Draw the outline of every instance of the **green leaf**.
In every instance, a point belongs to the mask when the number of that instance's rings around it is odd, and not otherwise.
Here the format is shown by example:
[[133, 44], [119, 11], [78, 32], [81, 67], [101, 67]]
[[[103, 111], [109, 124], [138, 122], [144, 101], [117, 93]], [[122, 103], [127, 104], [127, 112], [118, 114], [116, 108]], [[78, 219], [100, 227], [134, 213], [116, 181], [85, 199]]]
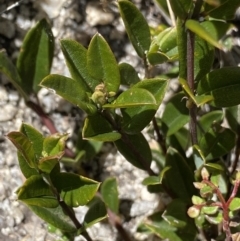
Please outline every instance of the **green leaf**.
[[149, 49], [151, 40], [149, 27], [145, 19], [141, 13], [134, 4], [129, 1], [125, 0], [119, 0], [118, 3], [120, 13], [122, 18], [129, 38], [138, 55], [142, 58], [144, 58], [145, 54]]
[[207, 2], [206, 1], [204, 6], [205, 8], [206, 14], [209, 14], [211, 17], [220, 19], [229, 20], [233, 19], [234, 17], [234, 15], [237, 9], [240, 5], [239, 1], [225, 0], [220, 0], [216, 2], [218, 4], [211, 4]]
[[43, 148], [43, 156], [52, 156], [60, 154], [60, 156], [65, 149], [65, 143], [68, 137], [68, 134], [61, 134], [57, 133], [55, 134], [54, 134], [45, 138], [44, 137]]
[[44, 137], [43, 136], [41, 133], [31, 126], [25, 123], [24, 122], [21, 126], [20, 131], [29, 139], [32, 144], [34, 150], [34, 154], [35, 154], [37, 159], [38, 159], [42, 156], [43, 144]]
[[194, 59], [194, 78], [197, 84], [206, 74], [208, 74], [209, 73], [212, 67], [214, 59], [214, 54], [215, 52], [214, 47], [203, 39], [198, 36], [195, 36], [195, 40]]
[[80, 44], [74, 40], [68, 39], [63, 39], [65, 40], [61, 40], [61, 48], [63, 52], [66, 62], [67, 65], [73, 79], [77, 81], [80, 84], [81, 88], [87, 92], [94, 92], [96, 86], [102, 82], [98, 80], [100, 79], [95, 79], [89, 74], [87, 66], [87, 49], [85, 48]]
[[48, 76], [42, 80], [41, 85], [43, 87], [45, 87], [51, 90], [52, 90], [65, 99], [71, 103], [75, 105], [76, 105], [82, 109], [88, 114], [92, 115], [92, 114], [96, 113], [97, 109], [95, 105], [91, 103], [89, 98], [88, 98], [87, 94], [80, 84], [76, 81], [70, 78], [59, 75], [54, 74]]
[[186, 21], [186, 27], [201, 38], [208, 42], [209, 43], [217, 48], [222, 49], [223, 49], [223, 47], [213, 35], [204, 28], [204, 24], [203, 27], [199, 22], [195, 20], [190, 19]]
[[58, 163], [59, 159], [60, 158], [51, 157], [47, 157], [45, 158], [41, 158], [38, 164], [38, 166], [39, 170], [40, 170], [45, 173], [50, 174], [51, 172], [59, 162]]
[[173, 195], [186, 201], [191, 202], [191, 198], [196, 192], [196, 191], [193, 185], [194, 179], [193, 173], [186, 161], [175, 149], [171, 148], [169, 148], [167, 152], [166, 161], [166, 167], [170, 167], [168, 171], [166, 172], [163, 180], [163, 184], [166, 185]]
[[151, 151], [148, 143], [142, 133], [137, 133], [139, 134], [131, 135], [127, 135], [122, 136], [122, 138], [114, 142], [118, 149], [118, 150], [126, 159], [128, 161], [132, 164], [140, 169], [146, 170], [149, 169], [152, 159]]
[[208, 102], [213, 100], [213, 97], [211, 95], [207, 95], [195, 96], [193, 92], [190, 88], [186, 80], [182, 78], [179, 78], [179, 83], [180, 83], [182, 87], [185, 92], [190, 98], [197, 106], [198, 107], [199, 107]]
[[4, 73], [9, 79], [13, 85], [24, 98], [27, 101], [29, 99], [28, 95], [27, 90], [23, 84], [19, 74], [16, 68], [8, 57], [5, 50], [0, 50], [0, 72]]
[[116, 178], [108, 178], [102, 183], [101, 188], [101, 192], [103, 200], [108, 208], [113, 212], [117, 214], [119, 209], [119, 203], [118, 194], [117, 183]]
[[39, 174], [37, 170], [38, 169], [32, 168], [31, 168], [26, 160], [23, 156], [19, 150], [17, 153], [19, 165], [20, 168], [22, 173], [25, 177], [26, 178], [28, 178], [34, 175], [38, 175]]
[[162, 121], [162, 128], [164, 132], [168, 136], [169, 136], [175, 133], [189, 121], [189, 112], [184, 100], [183, 99], [184, 95], [183, 93], [179, 93], [179, 94], [174, 95], [167, 103], [161, 119]]
[[192, 2], [191, 0], [180, 0], [176, 1], [174, 0], [170, 0], [170, 2], [172, 9], [174, 13], [178, 17], [181, 19], [185, 20], [188, 16], [188, 15], [193, 3]]
[[221, 156], [227, 153], [234, 147], [235, 143], [236, 136], [235, 135], [230, 129], [226, 129], [222, 127], [218, 127], [220, 128], [211, 128], [201, 139], [199, 145], [203, 153], [207, 160], [210, 160]]
[[51, 28], [46, 20], [43, 19], [37, 23], [35, 27], [30, 30], [25, 37], [21, 49], [17, 62], [17, 68], [23, 82], [24, 89], [29, 95], [32, 91], [36, 92], [40, 89], [39, 84], [42, 79], [50, 73], [54, 50], [54, 40]]
[[154, 79], [146, 79], [132, 86], [132, 88], [139, 88], [147, 90], [152, 93], [155, 98], [157, 102], [157, 106], [144, 106], [146, 105], [129, 108], [125, 108], [121, 109], [122, 115], [123, 117], [121, 125], [123, 130], [127, 133], [131, 134], [135, 134], [138, 133], [144, 129], [150, 122], [153, 118], [159, 106], [162, 101], [168, 86], [168, 81], [161, 79], [156, 78]]
[[208, 206], [203, 206], [201, 210], [204, 214], [211, 215], [216, 214], [219, 208], [220, 207], [212, 206], [214, 207]]
[[96, 223], [101, 221], [107, 218], [107, 211], [104, 203], [99, 199], [97, 199], [90, 207], [88, 211], [85, 216], [83, 225], [85, 229], [89, 227], [90, 227]]
[[160, 103], [161, 104], [167, 90], [168, 84], [168, 80], [160, 78], [155, 78], [151, 79], [145, 79], [131, 87], [134, 88], [139, 88], [147, 90], [154, 96], [159, 107]]
[[23, 156], [26, 161], [31, 168], [36, 168], [36, 160], [32, 142], [22, 133], [20, 132], [10, 132], [7, 136], [8, 138], [14, 145], [17, 149]]
[[159, 46], [159, 50], [162, 52], [167, 54], [169, 51], [177, 47], [177, 32], [176, 27], [170, 27], [161, 32], [156, 38], [156, 42]]
[[150, 105], [154, 107], [158, 106], [157, 105], [156, 100], [152, 94], [148, 91], [144, 89], [140, 88], [132, 88], [130, 89], [129, 89], [120, 94], [114, 102], [110, 104], [107, 104], [103, 105], [103, 108], [127, 108], [145, 105]]
[[155, 185], [160, 184], [160, 180], [159, 176], [148, 176], [150, 177], [146, 177], [143, 181], [142, 184], [147, 186], [150, 185]]
[[[167, 239], [170, 241], [194, 241], [195, 239], [196, 233], [196, 229], [194, 223], [192, 222], [194, 221], [189, 218], [188, 219], [187, 225], [183, 228], [178, 228], [174, 226], [173, 226], [163, 219], [162, 214], [162, 213], [157, 212], [159, 213], [155, 213], [150, 217], [150, 221], [149, 221], [145, 224], [144, 225], [147, 229], [162, 239]], [[185, 216], [187, 211], [185, 209]]]
[[212, 20], [210, 21], [205, 21], [200, 23], [203, 28], [212, 35], [215, 39], [220, 40], [226, 33], [231, 26], [232, 25], [223, 21], [220, 21]]
[[192, 198], [192, 202], [194, 205], [198, 205], [206, 203], [204, 202], [206, 201], [202, 198], [198, 196], [193, 195]]
[[54, 185], [57, 189], [60, 194], [61, 197], [68, 206], [72, 207], [76, 207], [85, 205], [93, 198], [99, 187], [100, 183], [97, 182], [93, 180], [71, 173], [58, 173], [51, 178]]
[[145, 180], [141, 183], [144, 185], [155, 185], [162, 184], [162, 181], [166, 172], [170, 169], [172, 168], [168, 166], [164, 168], [163, 168], [160, 173], [159, 176], [150, 176], [144, 179]]
[[235, 211], [239, 209], [240, 209], [240, 198], [236, 197], [234, 198], [233, 198], [229, 206], [229, 208], [231, 211]]
[[223, 67], [225, 68], [218, 69], [211, 72], [204, 78], [199, 82], [198, 89], [198, 94], [209, 93], [209, 91], [214, 98], [213, 104], [217, 107], [228, 107], [240, 104], [240, 94], [239, 96], [240, 86], [239, 81], [238, 81], [240, 77], [240, 68], [238, 67]]
[[118, 66], [115, 58], [108, 44], [102, 36], [98, 33], [92, 38], [92, 39], [89, 45], [89, 47], [87, 53], [87, 68], [90, 75], [101, 83], [103, 82], [108, 92], [117, 92], [119, 88], [120, 84], [120, 75]]
[[169, 59], [169, 58], [166, 54], [158, 52], [149, 52], [147, 55], [148, 60], [151, 65], [156, 65], [164, 63], [168, 61]]
[[185, 92], [196, 105], [198, 107], [208, 102], [213, 100], [213, 97], [210, 95], [203, 95], [195, 96], [188, 84], [186, 80], [182, 78], [179, 78], [178, 80], [182, 87]]
[[134, 84], [135, 84], [140, 81], [139, 76], [138, 78], [138, 73], [136, 71], [133, 67], [133, 66], [127, 63], [121, 63], [120, 65], [119, 63], [119, 68], [121, 80], [121, 84], [125, 85], [129, 85], [130, 86]]
[[190, 220], [187, 214], [187, 208], [188, 204], [184, 202], [180, 199], [175, 199], [168, 205], [162, 216], [164, 220], [166, 220], [170, 225], [178, 228], [182, 228], [186, 227], [189, 222], [191, 222], [191, 218]]
[[114, 130], [113, 129], [109, 122], [105, 119], [99, 114], [96, 115], [87, 117], [84, 122], [83, 133], [83, 138], [86, 139], [98, 141], [115, 141], [121, 138], [121, 134]]
[[59, 229], [64, 232], [70, 232], [72, 233], [77, 231], [76, 227], [75, 226], [69, 216], [65, 214], [64, 210], [62, 210], [61, 206], [57, 206], [56, 208], [47, 208], [38, 206], [28, 205], [29, 208], [37, 215], [45, 221]]
[[34, 175], [30, 177], [25, 181], [25, 182], [17, 191], [18, 199], [27, 204], [27, 205], [42, 206], [40, 207], [54, 208], [58, 206], [58, 202], [56, 198], [53, 194], [50, 188], [43, 179], [41, 175]]
[[185, 19], [183, 20], [182, 21], [179, 17], [177, 20], [177, 41], [179, 57], [179, 77], [185, 79], [187, 79], [187, 63], [186, 59], [187, 53], [187, 33], [185, 27], [184, 28], [185, 23]]
[[227, 121], [230, 127], [233, 131], [238, 132], [238, 131], [240, 127], [240, 107], [239, 105], [237, 106], [230, 107], [225, 109], [225, 113]]
[[220, 124], [222, 122], [223, 118], [223, 112], [219, 110], [215, 110], [217, 111], [212, 111], [202, 116], [201, 117], [199, 120], [198, 131], [198, 135], [199, 139], [211, 128], [213, 124], [218, 123]]
[[209, 223], [210, 222], [212, 224], [216, 225], [222, 223], [223, 219], [223, 214], [220, 212], [219, 212], [213, 216], [212, 214], [211, 216], [205, 215], [205, 217]]

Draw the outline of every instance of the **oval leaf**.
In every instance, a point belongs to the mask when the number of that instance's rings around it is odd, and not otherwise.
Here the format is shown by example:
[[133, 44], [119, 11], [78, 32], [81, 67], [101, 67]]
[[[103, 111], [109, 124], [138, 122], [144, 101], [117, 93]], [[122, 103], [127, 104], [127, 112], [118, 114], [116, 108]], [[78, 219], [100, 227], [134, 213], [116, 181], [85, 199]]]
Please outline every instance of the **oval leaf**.
[[68, 134], [61, 134], [57, 133], [55, 134], [54, 134], [45, 138], [43, 144], [43, 156], [52, 156], [60, 154], [60, 156], [65, 149], [65, 143], [68, 137]]
[[13, 143], [18, 150], [23, 156], [26, 161], [31, 168], [35, 168], [36, 166], [36, 160], [32, 142], [22, 133], [20, 132], [10, 132], [7, 136], [9, 140]]
[[114, 142], [118, 149], [118, 150], [126, 159], [128, 161], [135, 166], [139, 168], [145, 170], [149, 170], [152, 159], [152, 156], [150, 148], [148, 143], [144, 136], [140, 132], [139, 134], [133, 135], [125, 135], [119, 140]]
[[54, 185], [57, 189], [60, 194], [61, 197], [68, 206], [73, 207], [77, 207], [81, 205], [86, 205], [95, 195], [99, 187], [100, 183], [90, 179], [71, 173], [57, 173], [59, 174], [55, 175], [51, 178]]
[[63, 52], [66, 62], [66, 63], [71, 74], [72, 78], [78, 82], [84, 91], [89, 92], [94, 92], [95, 87], [102, 82], [98, 79], [94, 79], [88, 72], [88, 68], [86, 68], [87, 64], [87, 49], [85, 48], [80, 44], [74, 40], [66, 39], [62, 40], [61, 41], [61, 48]]
[[218, 69], [211, 72], [204, 78], [199, 82], [198, 89], [198, 93], [201, 94], [211, 93], [214, 99], [213, 104], [218, 107], [228, 107], [240, 104], [240, 94], [239, 96], [240, 86], [239, 82], [240, 74], [240, 68], [238, 67], [223, 67], [225, 68]]
[[30, 30], [25, 37], [21, 49], [20, 54], [17, 61], [17, 68], [23, 82], [24, 89], [30, 94], [32, 91], [36, 92], [40, 89], [39, 84], [42, 79], [50, 73], [54, 50], [54, 38], [52, 33], [51, 28], [45, 18], [37, 23], [35, 27]]
[[166, 161], [166, 167], [170, 167], [168, 171], [165, 174], [163, 180], [163, 184], [166, 185], [173, 195], [184, 200], [190, 201], [191, 203], [191, 197], [196, 194], [196, 190], [193, 185], [194, 180], [194, 176], [192, 171], [186, 161], [178, 152], [178, 151], [172, 148], [169, 148], [167, 152]]
[[174, 0], [170, 0], [170, 3], [173, 10], [174, 14], [181, 19], [185, 20], [188, 16], [190, 9], [192, 5], [193, 4], [191, 0], [180, 0], [176, 1]]
[[96, 223], [101, 221], [107, 218], [107, 211], [104, 203], [99, 199], [97, 199], [90, 207], [86, 214], [84, 218], [84, 222], [83, 224], [85, 229], [89, 227], [90, 227]]
[[103, 82], [108, 92], [117, 92], [119, 88], [120, 84], [120, 75], [117, 63], [115, 58], [108, 44], [105, 40], [101, 35], [97, 33], [92, 39], [89, 45], [88, 51], [87, 54], [87, 67], [90, 75], [99, 81], [99, 82]]
[[142, 58], [144, 58], [146, 51], [148, 51], [149, 50], [151, 38], [150, 37], [150, 32], [149, 27], [145, 19], [141, 13], [136, 7], [134, 4], [129, 1], [125, 0], [118, 0], [119, 10], [122, 18], [129, 38], [138, 55]]
[[164, 63], [168, 61], [169, 59], [167, 55], [163, 53], [157, 52], [149, 52], [147, 55], [148, 60], [151, 65], [156, 65]]
[[121, 134], [116, 131], [114, 131], [112, 127], [102, 116], [98, 114], [99, 115], [89, 116], [85, 119], [83, 130], [83, 138], [86, 139], [94, 140], [99, 141], [115, 141], [121, 138]]
[[62, 209], [60, 205], [55, 208], [47, 208], [38, 206], [28, 205], [29, 208], [37, 215], [45, 221], [50, 224], [64, 232], [68, 232], [72, 233], [77, 231], [76, 227], [75, 226], [69, 216], [65, 214], [64, 210]]
[[240, 198], [237, 197], [233, 198], [233, 199], [230, 204], [229, 207], [230, 210], [233, 211], [240, 209]]
[[0, 50], [0, 72], [4, 73], [9, 79], [13, 85], [24, 98], [27, 101], [29, 98], [28, 94], [28, 90], [22, 82], [21, 78], [16, 68], [8, 57], [5, 50]]
[[203, 39], [217, 48], [222, 49], [223, 49], [223, 47], [214, 36], [212, 36], [211, 32], [209, 32], [204, 28], [204, 24], [203, 26], [197, 21], [191, 19], [186, 21], [186, 27], [194, 33], [198, 35], [199, 37]]
[[18, 199], [22, 201], [28, 205], [41, 206], [41, 207], [54, 208], [58, 206], [58, 202], [56, 198], [53, 194], [50, 188], [43, 179], [41, 175], [35, 175], [30, 177], [25, 181], [25, 182], [22, 187], [20, 187], [17, 191]]
[[215, 130], [212, 128], [202, 137], [199, 144], [200, 148], [202, 151], [207, 160], [210, 160], [221, 156], [227, 153], [234, 147], [235, 143], [236, 136], [235, 135], [230, 129], [226, 129], [222, 127], [219, 127], [219, 130]]
[[82, 109], [87, 113], [91, 115], [92, 114], [93, 114], [97, 111], [97, 107], [95, 105], [91, 103], [84, 89], [80, 86], [78, 82], [70, 78], [63, 76], [54, 74], [48, 76], [42, 80], [41, 85], [43, 87], [45, 87], [55, 92], [62, 97], [73, 104], [76, 105]]
[[130, 89], [125, 91], [121, 94], [118, 97], [113, 103], [103, 105], [103, 108], [127, 108], [145, 105], [151, 105], [154, 107], [158, 106], [157, 105], [156, 101], [153, 95], [148, 91], [144, 89], [136, 88], [132, 88]]
[[171, 98], [167, 104], [163, 113], [162, 120], [162, 127], [165, 133], [169, 136], [175, 133], [189, 121], [189, 112], [187, 108], [184, 99], [183, 101], [184, 94], [180, 93]]
[[233, 19], [237, 9], [240, 5], [240, 3], [239, 1], [223, 0], [219, 0], [215, 2], [217, 3], [212, 5], [210, 0], [208, 4], [208, 1], [205, 2], [205, 9], [207, 15], [208, 13], [211, 17], [220, 19], [229, 20]]
[[41, 133], [31, 126], [27, 124], [23, 123], [21, 126], [20, 131], [25, 135], [26, 135], [32, 144], [34, 150], [34, 154], [35, 154], [37, 159], [41, 157], [42, 156], [43, 144], [44, 137], [43, 136]]
[[23, 175], [26, 177], [24, 178], [28, 178], [34, 175], [38, 175], [39, 174], [37, 169], [33, 168], [31, 168], [26, 160], [23, 156], [19, 150], [17, 153], [19, 166]]
[[121, 79], [121, 84], [130, 86], [140, 81], [140, 80], [136, 71], [133, 67], [133, 66], [127, 63], [122, 63], [118, 65], [120, 66], [119, 67]]
[[109, 209], [113, 212], [117, 214], [119, 209], [119, 203], [118, 194], [117, 183], [116, 178], [108, 178], [102, 183], [101, 188], [101, 192], [103, 200]]

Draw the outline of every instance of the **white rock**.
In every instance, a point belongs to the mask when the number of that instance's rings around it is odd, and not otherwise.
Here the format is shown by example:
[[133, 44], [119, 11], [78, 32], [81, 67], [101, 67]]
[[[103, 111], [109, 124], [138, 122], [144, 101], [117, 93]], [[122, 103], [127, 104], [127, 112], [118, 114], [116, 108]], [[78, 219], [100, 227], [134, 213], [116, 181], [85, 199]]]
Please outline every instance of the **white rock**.
[[6, 89], [1, 86], [0, 87], [0, 105], [5, 104], [8, 100], [8, 94], [6, 90]]
[[149, 192], [148, 191], [146, 187], [142, 187], [141, 192], [141, 199], [145, 201], [152, 201], [156, 200], [157, 202], [157, 197], [156, 195]]
[[11, 91], [9, 94], [8, 99], [9, 97], [9, 101], [11, 101], [15, 102], [19, 100], [19, 95], [17, 91]]
[[62, 6], [66, 0], [40, 0], [42, 1], [38, 1], [38, 2], [43, 10], [44, 10], [49, 17], [50, 18], [54, 18], [58, 16], [62, 7]]
[[4, 122], [10, 120], [12, 120], [15, 115], [17, 111], [17, 109], [11, 104], [9, 103], [4, 106], [2, 107], [4, 108], [0, 108], [0, 122]]
[[101, 5], [95, 3], [89, 2], [86, 8], [86, 12], [87, 14], [86, 19], [87, 23], [91, 26], [99, 25], [103, 25], [110, 24], [114, 19], [114, 15], [110, 12], [104, 12], [101, 6]]

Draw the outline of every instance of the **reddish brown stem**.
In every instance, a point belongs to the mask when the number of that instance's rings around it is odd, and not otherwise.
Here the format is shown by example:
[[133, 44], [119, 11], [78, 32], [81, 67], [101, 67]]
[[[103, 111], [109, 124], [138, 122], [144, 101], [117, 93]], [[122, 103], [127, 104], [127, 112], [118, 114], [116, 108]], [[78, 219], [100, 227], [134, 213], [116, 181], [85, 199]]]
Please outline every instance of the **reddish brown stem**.
[[[193, 93], [195, 92], [194, 79], [194, 42], [195, 40], [194, 33], [192, 33], [189, 29], [187, 32], [187, 81], [190, 88]], [[195, 104], [193, 103], [192, 102], [189, 108], [190, 121], [189, 123], [190, 133], [192, 145], [194, 145], [198, 143], [197, 136], [197, 120], [196, 116], [197, 108]]]
[[[53, 122], [49, 117], [44, 111], [40, 105], [35, 103], [31, 101], [29, 101], [25, 104], [30, 108], [35, 112], [36, 112], [41, 119], [42, 123], [48, 128], [51, 134], [57, 133], [58, 132]], [[72, 150], [67, 147], [65, 149], [65, 156], [72, 158], [76, 157]]]

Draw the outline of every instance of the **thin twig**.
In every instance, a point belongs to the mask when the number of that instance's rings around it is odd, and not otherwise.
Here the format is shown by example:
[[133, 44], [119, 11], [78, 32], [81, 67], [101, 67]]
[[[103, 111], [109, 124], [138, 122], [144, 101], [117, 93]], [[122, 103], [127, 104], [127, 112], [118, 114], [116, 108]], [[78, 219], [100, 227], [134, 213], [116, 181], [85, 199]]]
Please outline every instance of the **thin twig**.
[[[187, 30], [187, 81], [189, 86], [193, 93], [195, 92], [194, 79], [194, 42], [195, 40], [194, 33], [193, 33], [189, 30]], [[196, 116], [197, 108], [196, 106], [192, 101], [189, 107], [190, 122], [189, 123], [190, 129], [190, 133], [192, 145], [194, 145], [198, 143], [197, 136], [197, 118]]]
[[[121, 219], [120, 219], [118, 215], [113, 212], [107, 207], [106, 206], [107, 210], [108, 216], [109, 221], [111, 224], [112, 225], [117, 229], [123, 240], [124, 241], [132, 241], [132, 240], [127, 232], [122, 225]], [[103, 199], [101, 193], [98, 192], [96, 195], [103, 201]]]
[[152, 121], [156, 135], [157, 135], [157, 141], [159, 144], [164, 154], [166, 154], [167, 151], [166, 144], [162, 135], [160, 132], [155, 116]]
[[0, 11], [0, 15], [1, 15], [6, 12], [9, 11], [14, 8], [20, 5], [20, 3], [24, 0], [20, 0], [18, 1], [13, 4], [9, 6], [4, 10], [1, 12]]
[[[43, 174], [43, 179], [47, 181], [46, 182], [50, 188], [52, 192], [56, 198], [59, 204], [63, 210], [65, 214], [69, 217], [75, 226], [77, 230], [78, 230], [84, 227], [83, 226], [78, 220], [76, 217], [74, 212], [71, 207], [68, 206], [62, 199], [58, 191], [52, 182], [50, 176], [46, 175]], [[86, 230], [85, 230], [80, 234], [88, 241], [93, 241]]]
[[176, 23], [175, 16], [170, 3], [169, 0], [166, 0], [168, 9], [172, 24], [172, 26], [176, 26]]

